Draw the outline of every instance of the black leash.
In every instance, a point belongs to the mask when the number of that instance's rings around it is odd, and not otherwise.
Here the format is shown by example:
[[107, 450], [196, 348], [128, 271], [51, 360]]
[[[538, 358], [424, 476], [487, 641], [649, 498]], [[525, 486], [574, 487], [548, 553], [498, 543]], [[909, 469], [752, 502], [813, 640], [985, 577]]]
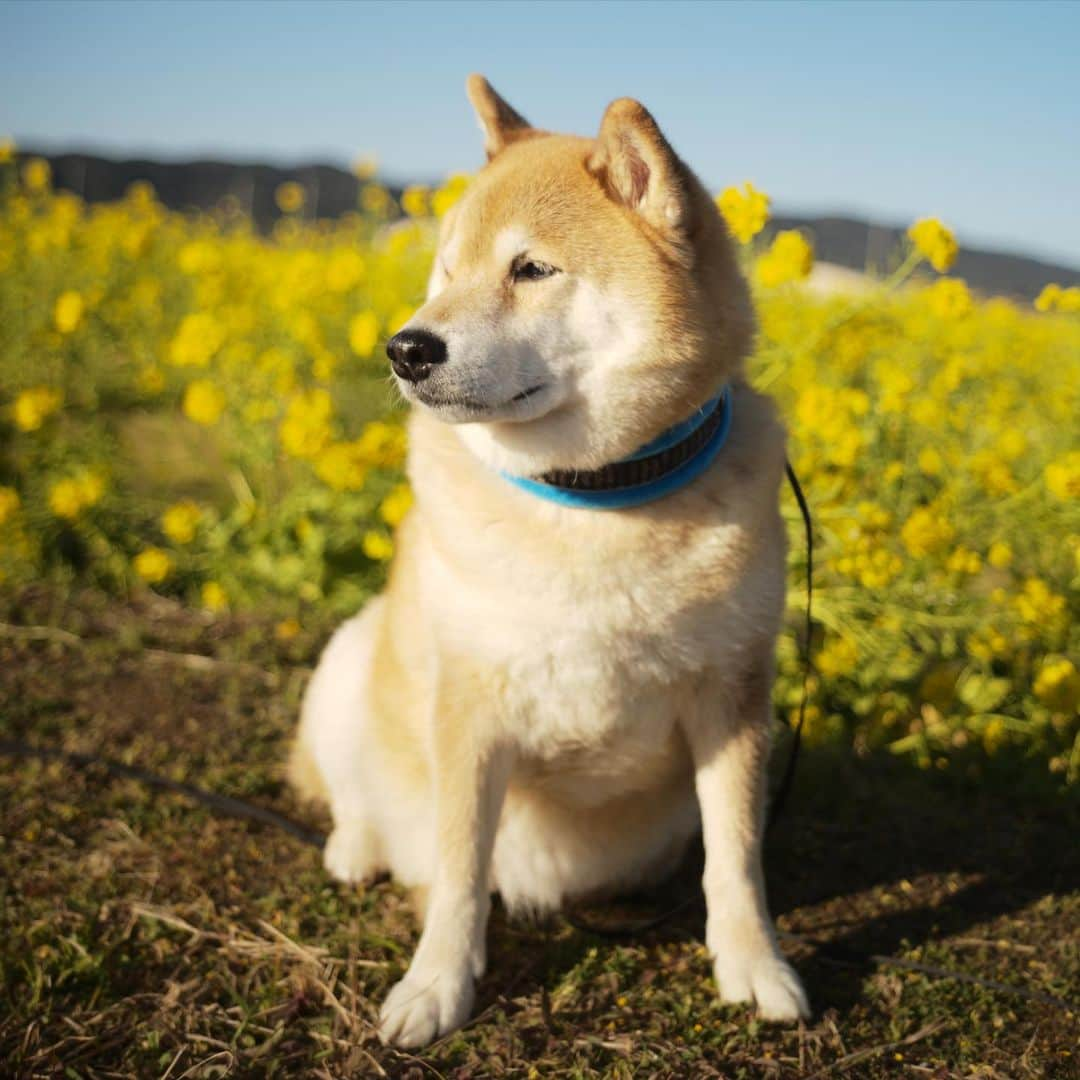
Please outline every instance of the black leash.
[[792, 743], [782, 777], [770, 803], [765, 831], [770, 830], [781, 812], [788, 798], [794, 777], [801, 746], [801, 742], [809, 691], [809, 683], [812, 672], [811, 644], [812, 640], [813, 559], [813, 528], [810, 510], [798, 478], [790, 462], [785, 461], [785, 472], [803, 518], [806, 543], [806, 594], [804, 639], [802, 643], [803, 681], [799, 707], [796, 721], [792, 729]]
[[322, 834], [270, 809], [168, 778], [132, 765], [99, 756], [53, 748], [35, 746], [16, 740], [0, 739], [0, 754], [7, 756], [29, 757], [47, 760], [61, 760], [84, 769], [97, 768], [122, 779], [133, 779], [150, 787], [182, 795], [226, 816], [254, 821], [283, 830], [302, 842], [321, 849], [326, 841]]

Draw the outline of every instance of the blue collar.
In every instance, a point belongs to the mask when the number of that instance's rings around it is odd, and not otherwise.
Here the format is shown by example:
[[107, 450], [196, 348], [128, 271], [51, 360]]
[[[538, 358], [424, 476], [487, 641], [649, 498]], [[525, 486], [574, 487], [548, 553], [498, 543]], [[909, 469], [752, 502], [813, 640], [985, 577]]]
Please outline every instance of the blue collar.
[[659, 499], [688, 485], [710, 466], [727, 439], [732, 418], [732, 392], [726, 384], [718, 394], [698, 409], [686, 420], [666, 430], [659, 437], [620, 461], [589, 472], [566, 470], [553, 471], [536, 478], [523, 477], [501, 472], [502, 476], [521, 490], [564, 506], [597, 509], [618, 509], [637, 506]]

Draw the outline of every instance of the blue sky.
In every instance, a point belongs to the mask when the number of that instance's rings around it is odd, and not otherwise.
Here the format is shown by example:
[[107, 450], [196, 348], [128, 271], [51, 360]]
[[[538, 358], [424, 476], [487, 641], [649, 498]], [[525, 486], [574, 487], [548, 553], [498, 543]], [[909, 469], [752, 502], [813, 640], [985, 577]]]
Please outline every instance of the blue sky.
[[630, 94], [648, 105], [681, 154], [714, 188], [752, 178], [783, 210], [855, 212], [896, 224], [931, 213], [955, 225], [962, 242], [1039, 254], [1080, 266], [1080, 2], [860, 3], [457, 3], [359, 3], [59, 2], [0, 2], [0, 132], [48, 149], [79, 147], [173, 159], [197, 155], [285, 162], [317, 159], [346, 164], [367, 153], [376, 155], [389, 179], [429, 179], [479, 164], [480, 139], [462, 90], [465, 74], [479, 69], [536, 125], [591, 134], [608, 100]]

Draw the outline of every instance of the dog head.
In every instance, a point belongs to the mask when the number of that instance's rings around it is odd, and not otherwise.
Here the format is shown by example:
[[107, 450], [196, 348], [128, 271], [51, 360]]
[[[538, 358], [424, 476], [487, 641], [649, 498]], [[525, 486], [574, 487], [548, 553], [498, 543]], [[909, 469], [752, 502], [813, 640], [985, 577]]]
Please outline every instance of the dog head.
[[647, 109], [635, 101], [621, 98], [607, 107], [596, 139], [551, 134], [533, 128], [476, 74], [468, 80], [468, 92], [483, 129], [488, 161], [457, 205], [444, 218], [426, 302], [387, 345], [393, 369], [405, 398], [442, 420], [461, 425], [461, 438], [487, 464], [524, 476], [556, 468], [594, 469], [626, 456], [693, 411], [739, 370], [752, 338], [753, 320], [748, 291], [735, 262], [731, 240], [711, 197], [671, 148]]

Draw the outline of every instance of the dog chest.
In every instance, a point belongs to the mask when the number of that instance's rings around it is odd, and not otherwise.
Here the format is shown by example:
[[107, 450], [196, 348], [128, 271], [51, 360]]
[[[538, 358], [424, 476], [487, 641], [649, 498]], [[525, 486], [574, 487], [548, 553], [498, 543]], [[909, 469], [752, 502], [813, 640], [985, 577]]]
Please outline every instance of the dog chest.
[[491, 673], [497, 712], [516, 743], [543, 758], [557, 757], [568, 747], [596, 747], [643, 731], [645, 739], [664, 739], [678, 716], [679, 695], [699, 683], [703, 672], [732, 671], [735, 679], [742, 659], [754, 645], [775, 635], [783, 602], [783, 535], [775, 509], [759, 515], [750, 502], [676, 497], [662, 515], [558, 514], [544, 508], [526, 518], [498, 502], [499, 514], [462, 506], [432, 515], [416, 536], [417, 599], [436, 626], [435, 652], [464, 655], [476, 670]]
[[743, 605], [740, 589], [718, 596], [688, 596], [673, 582], [634, 582], [629, 574], [603, 588], [560, 588], [551, 582], [531, 594], [525, 581], [493, 603], [490, 593], [472, 596], [456, 609], [456, 625], [467, 633], [467, 649], [480, 668], [497, 674], [499, 720], [513, 741], [526, 753], [546, 762], [572, 755], [577, 769], [594, 750], [604, 756], [599, 771], [608, 769], [612, 756], [634, 761], [648, 760], [653, 750], [662, 753], [685, 700], [705, 669], [723, 668], [741, 652], [744, 640], [762, 620]]

